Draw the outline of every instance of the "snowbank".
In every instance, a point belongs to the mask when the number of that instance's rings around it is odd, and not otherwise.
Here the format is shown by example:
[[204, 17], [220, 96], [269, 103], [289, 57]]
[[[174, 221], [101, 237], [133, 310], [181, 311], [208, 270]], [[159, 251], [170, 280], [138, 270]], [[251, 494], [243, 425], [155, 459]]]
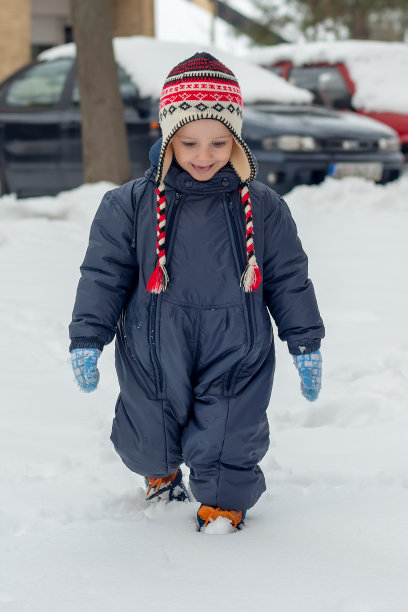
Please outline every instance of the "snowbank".
[[40, 218], [46, 219], [52, 221], [74, 221], [89, 225], [93, 218], [102, 195], [116, 186], [112, 183], [102, 181], [94, 185], [90, 184], [81, 186], [72, 190], [59, 193], [56, 197], [48, 196], [18, 199], [15, 194], [6, 195], [0, 198], [0, 221], [13, 220], [24, 220]]
[[408, 45], [403, 43], [396, 43], [350, 40], [352, 41], [322, 42], [294, 44], [285, 44], [249, 51], [246, 57], [256, 63], [263, 64], [291, 60], [298, 66], [308, 63], [336, 62], [345, 63], [356, 86], [356, 91], [353, 97], [353, 103], [356, 108], [362, 108], [369, 112], [391, 112], [408, 114]]
[[[222, 50], [199, 43], [179, 43], [158, 40], [153, 38], [136, 36], [114, 38], [114, 50], [116, 58], [138, 86], [142, 96], [160, 97], [162, 86], [169, 72], [177, 63], [199, 51], [208, 51], [227, 65], [235, 73], [243, 92], [244, 103], [264, 100], [285, 103], [309, 103], [313, 97], [309, 92], [295, 87], [273, 74], [241, 58], [229, 54]], [[67, 43], [50, 49], [40, 54], [39, 59], [51, 60], [60, 57], [74, 57], [76, 53], [75, 43]]]

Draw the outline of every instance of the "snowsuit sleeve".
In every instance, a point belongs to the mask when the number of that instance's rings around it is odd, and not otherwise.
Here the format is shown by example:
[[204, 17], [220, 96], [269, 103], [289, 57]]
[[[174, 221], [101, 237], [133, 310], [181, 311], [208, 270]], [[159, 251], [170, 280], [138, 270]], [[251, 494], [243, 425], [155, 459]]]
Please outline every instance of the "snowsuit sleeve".
[[113, 191], [106, 193], [97, 211], [91, 227], [89, 242], [84, 261], [80, 269], [81, 275], [78, 286], [72, 321], [69, 327], [71, 342], [70, 351], [76, 348], [98, 348], [102, 350], [104, 346], [112, 341], [115, 335], [117, 323], [130, 291], [137, 278], [138, 268], [135, 250], [132, 246], [133, 232], [133, 218], [129, 204], [125, 205]]
[[266, 215], [265, 226], [264, 267], [263, 271], [264, 299], [277, 326], [279, 338], [288, 343], [289, 353], [294, 354], [308, 353], [317, 350], [320, 346], [320, 341], [324, 336], [324, 327], [319, 311], [312, 282], [308, 277], [308, 260], [297, 234], [296, 226], [286, 202], [274, 193], [268, 203], [269, 209]]

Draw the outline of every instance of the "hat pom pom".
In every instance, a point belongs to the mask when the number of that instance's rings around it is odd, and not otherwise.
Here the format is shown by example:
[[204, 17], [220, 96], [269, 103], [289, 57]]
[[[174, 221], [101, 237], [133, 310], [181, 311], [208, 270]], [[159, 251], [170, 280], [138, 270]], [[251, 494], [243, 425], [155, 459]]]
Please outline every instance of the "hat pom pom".
[[247, 264], [247, 265], [242, 275], [240, 285], [243, 286], [245, 292], [250, 292], [255, 291], [259, 288], [262, 279], [259, 267], [256, 263]]
[[158, 294], [165, 290], [166, 290], [169, 279], [167, 271], [165, 266], [158, 264], [155, 269], [150, 278], [147, 284], [146, 289], [147, 291]]

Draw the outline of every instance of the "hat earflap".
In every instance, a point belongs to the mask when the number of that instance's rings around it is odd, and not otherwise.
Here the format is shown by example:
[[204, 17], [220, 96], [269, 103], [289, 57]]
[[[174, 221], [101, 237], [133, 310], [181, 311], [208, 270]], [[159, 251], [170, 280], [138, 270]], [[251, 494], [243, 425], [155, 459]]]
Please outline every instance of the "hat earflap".
[[251, 152], [244, 149], [242, 142], [241, 143], [233, 132], [233, 145], [230, 158], [231, 165], [243, 184], [249, 182], [255, 178], [256, 168]]

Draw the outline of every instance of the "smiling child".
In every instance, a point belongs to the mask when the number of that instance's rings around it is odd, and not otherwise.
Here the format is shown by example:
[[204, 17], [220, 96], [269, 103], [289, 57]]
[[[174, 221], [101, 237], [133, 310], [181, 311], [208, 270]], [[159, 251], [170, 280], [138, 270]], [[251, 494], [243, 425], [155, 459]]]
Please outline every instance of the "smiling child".
[[255, 180], [256, 162], [241, 135], [243, 106], [240, 88], [232, 71], [208, 53], [198, 53], [173, 68], [164, 84], [158, 113], [163, 137], [150, 151], [151, 166], [145, 176], [106, 193], [93, 222], [70, 327], [72, 363], [77, 381], [82, 391], [95, 391], [99, 378], [97, 361], [104, 346], [116, 338], [116, 368], [120, 387], [111, 436], [114, 447], [127, 467], [145, 477], [147, 500], [186, 501], [189, 497], [180, 467], [184, 462], [190, 469], [191, 492], [200, 504], [196, 514], [198, 530], [222, 516], [235, 528], [242, 528], [247, 510], [255, 504], [265, 489], [265, 480], [259, 464], [269, 446], [267, 414], [275, 368], [275, 353], [270, 314], [276, 323], [280, 339], [286, 341], [300, 376], [302, 393], [310, 402], [318, 398], [321, 382], [320, 341], [325, 335], [304, 253], [288, 206], [276, 192]]

